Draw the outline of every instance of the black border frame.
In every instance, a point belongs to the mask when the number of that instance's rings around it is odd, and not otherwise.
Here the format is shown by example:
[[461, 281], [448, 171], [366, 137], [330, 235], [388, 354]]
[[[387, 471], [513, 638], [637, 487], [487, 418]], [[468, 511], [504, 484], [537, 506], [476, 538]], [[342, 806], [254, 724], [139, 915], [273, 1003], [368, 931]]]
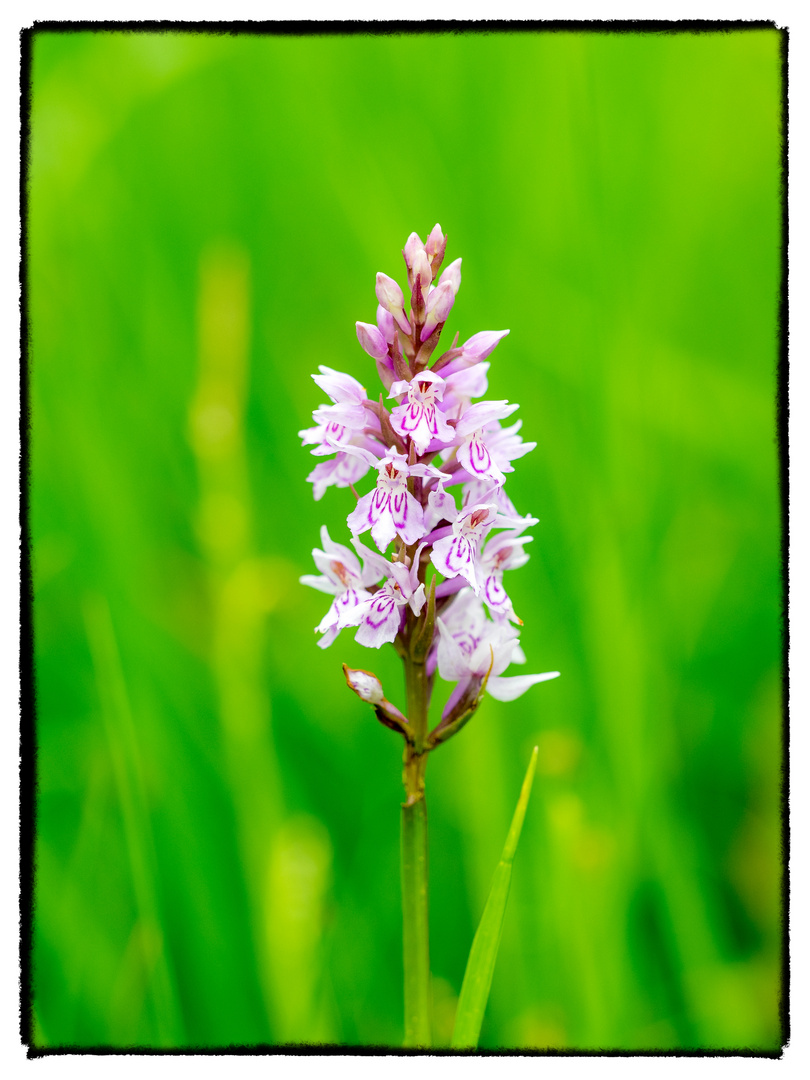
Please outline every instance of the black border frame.
[[[37, 21], [20, 31], [21, 53], [20, 100], [20, 436], [21, 446], [20, 469], [20, 810], [20, 1038], [29, 1059], [65, 1055], [222, 1056], [445, 1056], [514, 1057], [745, 1057], [781, 1059], [790, 1039], [790, 953], [789, 949], [790, 851], [789, 806], [789, 552], [788, 237], [789, 140], [788, 119], [788, 29], [768, 20], [431, 20], [329, 21], [308, 20], [248, 21], [132, 21]], [[82, 1046], [37, 1047], [34, 1042], [32, 1009], [33, 987], [32, 963], [37, 787], [36, 692], [33, 658], [33, 590], [29, 509], [30, 461], [30, 423], [28, 271], [28, 233], [33, 39], [38, 33], [115, 32], [190, 33], [223, 36], [344, 36], [355, 33], [394, 35], [568, 32], [656, 34], [744, 32], [750, 30], [775, 30], [780, 36], [781, 80], [780, 122], [781, 138], [780, 202], [781, 248], [778, 319], [775, 436], [778, 448], [782, 576], [782, 771], [780, 795], [782, 856], [782, 927], [780, 1021], [782, 1050], [766, 1051], [747, 1048], [655, 1050], [574, 1049], [424, 1050], [377, 1046], [299, 1044], [177, 1048]]]

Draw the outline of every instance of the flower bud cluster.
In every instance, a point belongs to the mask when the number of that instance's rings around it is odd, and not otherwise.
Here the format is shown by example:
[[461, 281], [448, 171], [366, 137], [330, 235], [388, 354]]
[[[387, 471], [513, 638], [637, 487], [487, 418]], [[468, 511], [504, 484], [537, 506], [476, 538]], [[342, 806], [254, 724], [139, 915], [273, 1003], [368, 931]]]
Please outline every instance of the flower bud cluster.
[[[522, 624], [504, 587], [504, 573], [527, 563], [526, 545], [534, 538], [524, 534], [538, 519], [518, 514], [504, 488], [513, 463], [536, 446], [520, 437], [521, 421], [503, 426], [519, 406], [504, 400], [484, 401], [490, 355], [509, 331], [482, 331], [439, 354], [437, 346], [461, 285], [461, 258], [442, 269], [447, 239], [437, 224], [424, 242], [413, 232], [403, 248], [409, 298], [395, 280], [382, 272], [376, 275], [377, 323], [356, 322], [359, 345], [374, 362], [383, 389], [371, 397], [357, 379], [324, 366], [312, 378], [331, 400], [313, 412], [315, 426], [298, 433], [319, 462], [308, 477], [317, 501], [329, 487], [350, 488], [357, 501], [347, 518], [352, 548], [333, 542], [324, 526], [313, 556], [319, 575], [303, 575], [301, 581], [334, 597], [318, 628], [321, 648], [331, 645], [342, 628], [356, 627], [356, 641], [373, 649], [392, 642], [401, 654], [425, 666], [431, 686], [435, 672], [456, 684], [434, 734], [439, 743], [471, 714], [485, 690], [500, 701], [512, 700], [533, 685], [559, 674], [503, 675], [509, 665], [525, 663], [517, 627]], [[382, 721], [408, 735], [408, 721], [384, 698], [376, 676], [346, 669], [349, 686], [375, 708]], [[361, 497], [353, 487], [370, 474], [373, 484]], [[362, 542], [367, 533], [375, 548]]]

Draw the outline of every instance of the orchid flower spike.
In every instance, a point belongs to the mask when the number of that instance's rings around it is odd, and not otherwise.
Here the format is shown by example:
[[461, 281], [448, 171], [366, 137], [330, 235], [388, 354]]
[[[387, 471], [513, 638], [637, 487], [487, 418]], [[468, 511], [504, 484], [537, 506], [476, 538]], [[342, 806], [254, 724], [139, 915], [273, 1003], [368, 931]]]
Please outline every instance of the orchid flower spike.
[[[331, 645], [343, 628], [354, 628], [357, 643], [376, 650], [392, 642], [406, 663], [406, 679], [424, 664], [418, 683], [423, 705], [410, 720], [386, 698], [375, 673], [343, 666], [349, 688], [373, 708], [380, 722], [403, 735], [412, 752], [427, 753], [465, 724], [485, 692], [505, 702], [559, 673], [504, 676], [509, 664], [525, 662], [519, 639], [520, 622], [504, 585], [504, 572], [521, 568], [528, 560], [529, 529], [538, 519], [518, 512], [506, 490], [514, 463], [537, 445], [521, 439], [521, 421], [502, 426], [519, 406], [506, 400], [487, 400], [490, 357], [510, 330], [483, 330], [436, 350], [461, 285], [461, 257], [443, 267], [448, 238], [437, 223], [424, 240], [411, 232], [403, 249], [408, 288], [382, 272], [376, 275], [376, 321], [354, 323], [365, 367], [354, 376], [322, 365], [313, 379], [330, 401], [313, 409], [313, 427], [299, 431], [302, 442], [319, 461], [309, 476], [315, 499], [322, 499], [329, 488], [350, 489], [355, 505], [346, 508], [351, 547], [333, 541], [324, 525], [320, 547], [311, 551], [317, 574], [302, 574], [300, 581], [331, 597], [330, 606], [316, 627], [322, 649]], [[424, 730], [435, 671], [454, 684], [435, 738]], [[417, 782], [407, 790], [411, 802], [421, 797]], [[409, 682], [409, 702], [417, 692]], [[362, 542], [369, 531], [373, 547]]]

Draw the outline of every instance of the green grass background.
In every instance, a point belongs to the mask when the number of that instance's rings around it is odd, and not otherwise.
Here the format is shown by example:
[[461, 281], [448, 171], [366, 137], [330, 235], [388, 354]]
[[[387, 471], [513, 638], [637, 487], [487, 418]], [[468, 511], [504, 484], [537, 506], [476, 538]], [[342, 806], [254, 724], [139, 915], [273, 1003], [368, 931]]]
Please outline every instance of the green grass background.
[[348, 631], [322, 652], [313, 633], [327, 599], [298, 585], [323, 522], [343, 541], [351, 497], [332, 488], [317, 505], [304, 478], [314, 463], [295, 436], [323, 397], [309, 377], [324, 362], [374, 385], [373, 365], [355, 342], [354, 320], [374, 320], [374, 272], [401, 277], [404, 239], [441, 221], [465, 275], [448, 331], [512, 328], [492, 359], [489, 396], [520, 401], [525, 437], [539, 442], [508, 482], [517, 509], [539, 516], [529, 565], [506, 582], [524, 624], [528, 671], [561, 670], [562, 677], [507, 705], [487, 700], [471, 725], [430, 760], [431, 922], [436, 1042], [447, 1045], [467, 954], [532, 747], [540, 744], [539, 771], [521, 843], [481, 1047], [777, 1048], [780, 1040], [780, 536], [775, 409], [779, 272], [780, 69], [778, 32], [290, 37], [37, 31], [33, 41], [29, 243], [31, 472], [38, 774], [32, 1006], [37, 1044], [176, 1046], [300, 1042], [399, 1045], [402, 1007], [398, 862], [401, 745], [344, 686], [340, 662], [376, 669], [393, 701], [404, 704], [397, 656], [359, 648]]

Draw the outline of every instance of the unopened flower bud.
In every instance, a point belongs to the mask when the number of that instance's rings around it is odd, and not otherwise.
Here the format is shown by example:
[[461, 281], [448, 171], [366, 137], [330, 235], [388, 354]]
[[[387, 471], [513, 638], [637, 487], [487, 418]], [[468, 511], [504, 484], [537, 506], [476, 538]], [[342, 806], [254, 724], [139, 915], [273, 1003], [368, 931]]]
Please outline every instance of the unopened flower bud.
[[390, 344], [393, 343], [395, 334], [395, 324], [392, 315], [383, 306], [378, 304], [376, 316], [377, 325], [386, 342]]
[[367, 354], [376, 360], [382, 360], [387, 357], [388, 353], [386, 340], [378, 328], [372, 324], [368, 324], [358, 321], [356, 325], [357, 336], [361, 346]]
[[379, 705], [385, 700], [381, 682], [374, 674], [362, 669], [352, 669], [344, 666], [344, 673], [349, 687], [364, 701], [373, 705]]
[[432, 281], [432, 271], [428, 257], [423, 249], [417, 252], [412, 269], [413, 273], [414, 282], [419, 278], [423, 296], [427, 301], [428, 289]]
[[403, 250], [403, 254], [406, 265], [409, 271], [413, 270], [415, 258], [418, 252], [424, 252], [425, 246], [417, 234], [413, 231], [409, 237]]
[[384, 359], [375, 361], [379, 377], [386, 391], [389, 390], [395, 379], [394, 362], [389, 356]]
[[429, 235], [426, 242], [425, 247], [426, 253], [430, 261], [433, 273], [434, 280], [444, 258], [447, 241], [447, 237], [442, 233], [441, 226], [437, 223]]
[[461, 282], [461, 267], [462, 259], [458, 258], [445, 269], [439, 279], [438, 286], [441, 286], [444, 282], [449, 282], [453, 288], [454, 294], [457, 293]]
[[344, 663], [343, 670], [348, 686], [364, 701], [372, 706], [379, 721], [387, 727], [402, 734], [409, 741], [413, 738], [406, 717], [393, 705], [385, 699], [381, 682], [373, 673], [360, 669], [351, 669]]
[[455, 291], [450, 281], [440, 283], [430, 294], [427, 301], [427, 314], [425, 323], [421, 333], [420, 340], [424, 342], [438, 325], [445, 322], [455, 301]]
[[413, 319], [417, 327], [421, 326], [425, 319], [428, 294], [431, 287], [432, 275], [430, 264], [424, 250], [417, 252], [411, 276], [412, 282], [411, 307]]
[[394, 280], [383, 273], [379, 271], [376, 276], [376, 295], [379, 302], [393, 317], [404, 332], [409, 335], [411, 330], [410, 324], [404, 313], [404, 298], [401, 288]]
[[501, 331], [483, 331], [474, 335], [466, 341], [462, 347], [462, 353], [465, 360], [478, 361], [486, 359], [492, 352], [502, 338], [509, 334], [509, 329]]
[[411, 309], [412, 317], [417, 328], [420, 328], [425, 318], [426, 312], [425, 289], [423, 293], [419, 280], [414, 280], [411, 296]]

